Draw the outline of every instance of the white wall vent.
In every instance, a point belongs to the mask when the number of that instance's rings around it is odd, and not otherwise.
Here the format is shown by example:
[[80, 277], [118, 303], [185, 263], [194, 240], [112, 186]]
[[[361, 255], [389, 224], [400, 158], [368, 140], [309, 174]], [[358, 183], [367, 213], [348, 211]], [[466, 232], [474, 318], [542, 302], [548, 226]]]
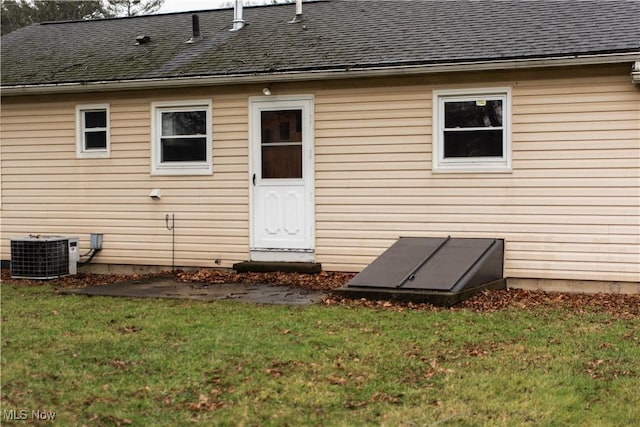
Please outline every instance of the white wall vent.
[[68, 275], [73, 275], [77, 273], [77, 264], [79, 260], [78, 237], [31, 235], [23, 238], [11, 239], [11, 277], [16, 278], [43, 279], [50, 279]]

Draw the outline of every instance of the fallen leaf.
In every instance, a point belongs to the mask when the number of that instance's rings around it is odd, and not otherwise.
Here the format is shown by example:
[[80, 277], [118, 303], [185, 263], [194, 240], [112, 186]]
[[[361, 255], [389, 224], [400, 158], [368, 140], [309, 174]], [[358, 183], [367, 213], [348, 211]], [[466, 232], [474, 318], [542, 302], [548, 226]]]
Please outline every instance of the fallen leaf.
[[[322, 302], [327, 306], [340, 305], [399, 311], [405, 310], [436, 311], [465, 309], [474, 311], [487, 312], [517, 308], [527, 310], [540, 307], [549, 307], [560, 308], [576, 313], [586, 313], [585, 308], [605, 313], [612, 319], [640, 319], [640, 294], [621, 294], [605, 293], [589, 294], [548, 292], [517, 289], [503, 289], [501, 290], [485, 290], [450, 308], [437, 307], [426, 303], [405, 303], [393, 301], [371, 301], [364, 298], [352, 300], [345, 298], [330, 296]], [[207, 284], [237, 283], [281, 285], [305, 289], [327, 291], [343, 286], [354, 277], [356, 273], [332, 272], [324, 271], [318, 274], [290, 273], [239, 273], [223, 270], [204, 269], [187, 272], [183, 271], [125, 275], [115, 274], [89, 274], [81, 273], [47, 281], [24, 279], [12, 279], [9, 268], [1, 271], [2, 283], [10, 283], [15, 286], [52, 286], [57, 290], [90, 286], [98, 286], [127, 281], [172, 275], [180, 282]], [[122, 331], [128, 333], [138, 332], [139, 328], [132, 326], [125, 326]], [[638, 340], [637, 333], [629, 339]]]
[[120, 359], [115, 359], [111, 361], [111, 363], [112, 365], [119, 369], [124, 369], [126, 366], [127, 364], [128, 363]]
[[346, 379], [345, 378], [332, 375], [331, 375], [327, 377], [328, 382], [334, 385], [343, 385], [346, 383]]

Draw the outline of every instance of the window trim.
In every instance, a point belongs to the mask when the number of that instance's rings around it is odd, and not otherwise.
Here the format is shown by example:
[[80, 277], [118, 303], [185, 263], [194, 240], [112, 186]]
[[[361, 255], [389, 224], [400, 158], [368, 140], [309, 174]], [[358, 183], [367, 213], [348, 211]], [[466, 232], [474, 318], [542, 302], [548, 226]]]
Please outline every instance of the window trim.
[[[80, 105], [76, 105], [76, 138], [77, 158], [106, 158], [110, 157], [110, 104], [82, 104]], [[98, 110], [104, 110], [106, 115], [106, 128], [90, 128], [106, 132], [106, 147], [103, 149], [86, 149], [86, 141], [85, 114], [83, 113]]]
[[[462, 89], [432, 90], [432, 171], [437, 173], [446, 172], [462, 173], [467, 172], [500, 172], [504, 173], [512, 171], [512, 116], [511, 87], [494, 87], [490, 88], [476, 88]], [[499, 157], [452, 158], [444, 159], [444, 102], [449, 100], [464, 101], [469, 101], [479, 97], [490, 97], [503, 99], [503, 156]]]
[[[151, 175], [211, 175], [213, 171], [212, 166], [212, 100], [189, 100], [187, 101], [174, 101], [152, 102], [151, 105]], [[206, 128], [206, 152], [207, 154], [205, 162], [169, 162], [161, 163], [161, 128], [162, 124], [161, 115], [164, 112], [181, 111], [193, 111], [196, 110], [205, 110], [207, 119]]]

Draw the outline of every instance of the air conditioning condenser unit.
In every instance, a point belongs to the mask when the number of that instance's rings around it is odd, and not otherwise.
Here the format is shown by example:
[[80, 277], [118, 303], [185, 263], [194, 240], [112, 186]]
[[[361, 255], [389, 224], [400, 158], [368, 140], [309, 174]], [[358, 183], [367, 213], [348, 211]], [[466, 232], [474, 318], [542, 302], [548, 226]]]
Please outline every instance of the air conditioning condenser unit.
[[77, 265], [79, 257], [78, 237], [73, 237], [42, 235], [32, 235], [20, 238], [11, 239], [11, 277], [16, 278], [41, 279], [48, 279], [77, 274]]

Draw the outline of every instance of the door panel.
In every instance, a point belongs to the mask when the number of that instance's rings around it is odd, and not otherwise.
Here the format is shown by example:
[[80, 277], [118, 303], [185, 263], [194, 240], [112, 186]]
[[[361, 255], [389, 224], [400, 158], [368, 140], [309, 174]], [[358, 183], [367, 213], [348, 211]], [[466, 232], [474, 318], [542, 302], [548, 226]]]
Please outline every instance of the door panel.
[[313, 140], [312, 117], [312, 98], [308, 97], [274, 98], [251, 99], [251, 201], [251, 251], [263, 251], [281, 253], [282, 261], [288, 261], [286, 252], [313, 252], [313, 167], [312, 158]]

